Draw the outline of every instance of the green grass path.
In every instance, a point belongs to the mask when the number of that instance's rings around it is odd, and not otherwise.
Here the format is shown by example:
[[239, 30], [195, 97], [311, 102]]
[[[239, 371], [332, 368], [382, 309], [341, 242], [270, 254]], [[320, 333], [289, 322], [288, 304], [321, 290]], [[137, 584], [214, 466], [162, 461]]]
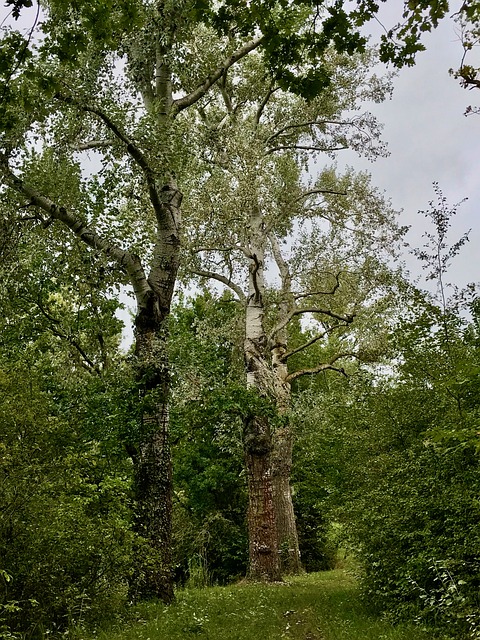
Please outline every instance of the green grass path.
[[368, 615], [360, 602], [354, 580], [341, 569], [327, 572], [307, 575], [295, 578], [283, 584], [266, 585], [246, 584], [180, 591], [175, 604], [167, 607], [157, 603], [150, 603], [139, 608], [136, 621], [111, 631], [98, 633], [99, 640], [171, 640], [195, 638], [203, 640], [429, 640], [434, 636], [416, 627], [406, 626], [394, 627], [386, 622]]

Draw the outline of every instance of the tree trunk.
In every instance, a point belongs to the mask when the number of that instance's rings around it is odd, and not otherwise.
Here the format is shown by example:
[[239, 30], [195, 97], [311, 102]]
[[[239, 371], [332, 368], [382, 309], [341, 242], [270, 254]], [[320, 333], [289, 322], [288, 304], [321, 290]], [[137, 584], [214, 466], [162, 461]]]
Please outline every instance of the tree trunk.
[[274, 508], [276, 517], [276, 527], [280, 556], [280, 560], [282, 573], [293, 575], [303, 572], [299, 547], [298, 537], [290, 481], [292, 462], [293, 436], [290, 425], [287, 423], [273, 433], [272, 439], [273, 443], [272, 462], [272, 477]]
[[271, 445], [270, 428], [267, 420], [254, 415], [247, 423], [245, 428], [244, 447], [249, 499], [248, 506], [249, 560], [248, 578], [255, 580], [271, 582], [280, 580], [281, 576], [278, 555], [278, 546], [276, 537], [275, 518], [271, 477]]
[[[248, 574], [251, 579], [266, 581], [277, 581], [281, 579], [275, 521], [271, 467], [271, 429], [268, 417], [260, 415], [252, 415], [245, 421], [244, 434], [244, 450], [249, 499], [247, 516], [249, 537], [249, 565]], [[271, 376], [265, 355], [267, 340], [263, 325], [264, 263], [264, 224], [259, 210], [255, 209], [251, 214], [250, 229], [250, 242], [251, 256], [249, 270], [249, 294], [247, 299], [244, 352], [247, 382], [247, 388], [254, 390], [262, 397], [268, 397]]]
[[152, 267], [147, 280], [139, 280], [137, 287], [142, 293], [137, 299], [140, 303], [135, 322], [135, 336], [136, 376], [140, 401], [140, 426], [133, 457], [134, 465], [135, 525], [140, 536], [138, 562], [135, 568], [132, 590], [135, 595], [143, 598], [156, 597], [167, 603], [173, 600], [173, 582], [171, 529], [172, 525], [172, 468], [169, 438], [169, 415], [168, 408], [170, 385], [170, 374], [167, 348], [168, 340], [168, 319], [179, 263], [179, 230], [181, 218], [180, 208], [182, 197], [172, 178], [167, 186], [160, 190], [161, 198], [156, 209], [158, 224]]
[[141, 420], [134, 461], [135, 528], [140, 537], [138, 555], [131, 592], [140, 598], [157, 597], [167, 603], [173, 601], [173, 580], [171, 546], [172, 496], [172, 470], [169, 440], [169, 418], [168, 409], [169, 371], [166, 350], [167, 332], [153, 309], [150, 314], [140, 313], [136, 319], [136, 340], [135, 351], [137, 367], [136, 373], [141, 405]]
[[288, 372], [287, 365], [280, 359], [285, 350], [284, 344], [279, 344], [272, 350], [272, 360], [275, 379], [274, 383], [276, 407], [279, 415], [283, 417], [283, 424], [276, 429], [272, 435], [272, 479], [274, 506], [276, 518], [276, 527], [282, 573], [293, 575], [303, 572], [290, 482], [292, 465], [293, 435], [289, 415], [291, 400], [291, 392], [290, 385], [287, 380]]

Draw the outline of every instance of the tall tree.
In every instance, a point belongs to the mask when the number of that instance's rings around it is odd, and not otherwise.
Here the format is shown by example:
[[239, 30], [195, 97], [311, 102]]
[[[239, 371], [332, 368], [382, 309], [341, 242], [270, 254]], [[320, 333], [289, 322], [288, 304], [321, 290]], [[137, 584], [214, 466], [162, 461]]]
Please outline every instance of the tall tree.
[[[313, 182], [306, 184], [301, 169], [322, 153], [332, 155], [348, 146], [373, 156], [383, 151], [377, 139], [377, 125], [368, 113], [352, 117], [344, 114], [357, 108], [363, 98], [382, 99], [389, 84], [367, 74], [371, 58], [345, 58], [331, 52], [329, 59], [331, 84], [318, 98], [307, 101], [289, 96], [262, 74], [262, 60], [254, 55], [242, 66], [241, 75], [229, 74], [198, 113], [197, 123], [204, 169], [198, 173], [202, 180], [192, 183], [188, 201], [196, 205], [188, 214], [194, 225], [189, 243], [191, 248], [191, 272], [203, 279], [212, 279], [232, 289], [244, 307], [245, 332], [244, 351], [246, 386], [273, 404], [279, 416], [276, 429], [266, 411], [247, 417], [244, 428], [244, 451], [249, 489], [250, 576], [261, 577], [273, 571], [279, 554], [283, 571], [298, 572], [301, 568], [290, 487], [293, 436], [288, 417], [292, 382], [303, 376], [329, 370], [343, 371], [344, 361], [359, 355], [347, 332], [362, 301], [366, 302], [383, 276], [373, 256], [400, 236], [388, 206], [370, 186], [366, 175], [337, 176], [333, 168], [325, 168]], [[311, 366], [294, 368], [295, 356], [317, 343], [327, 344], [329, 336], [336, 334], [336, 347], [324, 352], [325, 359]], [[289, 345], [289, 326], [300, 318], [309, 320], [313, 327], [310, 337], [302, 344]], [[212, 228], [207, 221], [212, 215], [223, 218], [225, 226]], [[267, 284], [272, 269], [276, 276]], [[295, 229], [298, 240], [290, 238]]]
[[[138, 529], [145, 541], [146, 551], [137, 569], [136, 592], [146, 595], [156, 595], [168, 602], [173, 596], [170, 552], [171, 518], [171, 469], [168, 432], [169, 367], [166, 349], [167, 322], [179, 264], [182, 191], [179, 181], [184, 181], [194, 144], [189, 134], [188, 111], [194, 105], [203, 104], [214, 86], [225, 84], [229, 70], [256, 50], [262, 50], [268, 75], [285, 90], [313, 96], [330, 81], [322, 57], [331, 42], [340, 51], [351, 53], [365, 44], [343, 7], [319, 8], [316, 3], [263, 1], [245, 5], [234, 2], [144, 2], [137, 0], [68, 3], [61, 0], [46, 1], [39, 43], [7, 29], [2, 42], [0, 71], [2, 101], [0, 171], [4, 187], [16, 193], [18, 206], [35, 213], [29, 216], [45, 230], [55, 247], [55, 232], [68, 233], [84, 246], [85, 254], [100, 270], [106, 261], [115, 265], [118, 284], [130, 283], [136, 301], [135, 352], [139, 426], [129, 448], [134, 462]], [[88, 170], [82, 158], [90, 151], [95, 153], [96, 162]], [[16, 14], [30, 3], [13, 2]]]

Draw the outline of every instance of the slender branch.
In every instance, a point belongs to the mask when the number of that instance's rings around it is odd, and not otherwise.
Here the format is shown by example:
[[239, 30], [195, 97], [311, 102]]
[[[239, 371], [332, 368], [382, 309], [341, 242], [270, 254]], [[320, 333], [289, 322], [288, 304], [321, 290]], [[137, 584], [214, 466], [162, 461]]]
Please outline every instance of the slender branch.
[[282, 254], [278, 240], [276, 236], [273, 232], [268, 232], [268, 236], [272, 250], [273, 255], [279, 271], [282, 282], [282, 288], [284, 293], [290, 293], [291, 285], [291, 276], [290, 272], [289, 267]]
[[212, 247], [202, 246], [197, 248], [191, 249], [192, 252], [197, 254], [202, 252], [211, 253], [215, 252], [224, 253], [230, 253], [234, 251], [239, 251], [245, 255], [248, 259], [252, 259], [252, 254], [249, 249], [240, 245], [231, 245], [233, 246], [221, 247]]
[[335, 190], [325, 189], [312, 189], [314, 190], [310, 190], [303, 193], [294, 200], [294, 202], [297, 202], [310, 196], [311, 195], [322, 194], [341, 195], [346, 196], [348, 192], [340, 192]]
[[107, 127], [126, 147], [127, 152], [138, 165], [144, 174], [148, 187], [150, 200], [158, 220], [162, 219], [164, 215], [164, 208], [160, 196], [155, 176], [155, 172], [150, 165], [146, 157], [137, 145], [133, 143], [114, 121], [101, 109], [87, 105], [83, 105], [70, 96], [65, 96], [61, 94], [56, 94], [57, 99], [64, 101], [68, 104], [72, 104], [84, 111], [98, 116], [104, 123]]
[[217, 273], [205, 270], [192, 270], [191, 273], [198, 276], [216, 280], [224, 284], [235, 292], [240, 300], [243, 301], [245, 300], [245, 295], [242, 289], [235, 283], [227, 277]]
[[99, 331], [96, 336], [99, 344], [102, 361], [103, 369], [107, 369], [108, 365], [108, 356], [104, 337], [102, 332], [100, 331]]
[[264, 110], [270, 99], [273, 94], [274, 93], [279, 90], [279, 87], [276, 87], [272, 84], [269, 88], [265, 96], [259, 106], [256, 113], [255, 120], [255, 124], [258, 126]]
[[74, 151], [83, 151], [92, 150], [111, 147], [115, 142], [112, 140], [92, 140], [87, 142], [79, 143], [71, 143], [67, 146]]
[[279, 136], [287, 131], [300, 128], [314, 126], [319, 126], [327, 124], [337, 125], [342, 126], [356, 126], [354, 122], [337, 121], [325, 120], [321, 121], [313, 120], [295, 124], [288, 125], [280, 129], [268, 137], [265, 141], [266, 145]]
[[222, 75], [221, 81], [219, 87], [220, 85], [220, 91], [225, 104], [225, 106], [229, 114], [234, 113], [234, 108], [230, 96], [227, 91], [226, 83], [227, 79], [227, 69]]
[[50, 330], [53, 334], [62, 339], [65, 340], [79, 353], [83, 360], [85, 365], [88, 370], [92, 370], [100, 376], [101, 372], [99, 366], [92, 361], [77, 341], [70, 335], [55, 327], [61, 326], [61, 321], [53, 316], [45, 309], [40, 301], [36, 299], [35, 303], [42, 314], [53, 326], [50, 326]]
[[345, 325], [341, 324], [335, 324], [328, 329], [312, 338], [298, 347], [290, 351], [283, 354], [280, 359], [283, 363], [292, 356], [306, 349], [333, 332], [336, 329]]
[[305, 313], [309, 313], [322, 314], [340, 321], [344, 323], [349, 324], [353, 321], [355, 315], [342, 316], [331, 311], [314, 307], [312, 308], [308, 308], [296, 309], [290, 312], [287, 317], [278, 323], [272, 330], [270, 334], [270, 339], [273, 339], [276, 333], [285, 327], [295, 316], [300, 315]]
[[120, 128], [104, 111], [99, 108], [83, 104], [72, 97], [58, 93], [54, 97], [64, 102], [75, 106], [81, 110], [98, 116], [115, 136], [117, 138], [125, 144], [128, 153], [137, 163], [144, 172], [148, 171], [153, 172], [144, 154], [128, 137]]
[[293, 297], [297, 300], [304, 298], [309, 297], [320, 295], [333, 295], [338, 289], [340, 285], [339, 277], [341, 272], [334, 276], [336, 280], [336, 283], [330, 291], [320, 291], [312, 292], [301, 294], [297, 294]]
[[203, 252], [218, 252], [222, 253], [223, 252], [231, 252], [237, 248], [236, 246], [218, 247], [213, 247], [201, 246], [196, 248], [192, 249], [192, 252], [197, 254]]
[[359, 357], [354, 353], [346, 352], [337, 355], [328, 362], [317, 366], [318, 367], [303, 369], [299, 370], [288, 375], [287, 382], [291, 382], [297, 378], [306, 375], [313, 375], [319, 373], [323, 371], [330, 370], [336, 371], [340, 373], [346, 377], [347, 375], [343, 367], [335, 367], [334, 363], [343, 358], [348, 357]]
[[343, 145], [338, 147], [322, 147], [302, 145], [280, 145], [266, 150], [265, 155], [268, 155], [276, 151], [287, 150], [289, 149], [294, 150], [303, 150], [325, 152], [330, 152], [343, 150], [348, 149], [348, 146]]
[[195, 90], [183, 97], [173, 101], [171, 112], [171, 116], [174, 117], [181, 111], [187, 108], [199, 100], [205, 95], [212, 85], [216, 83], [229, 68], [252, 51], [260, 46], [264, 40], [264, 35], [247, 43], [235, 51], [218, 66]]

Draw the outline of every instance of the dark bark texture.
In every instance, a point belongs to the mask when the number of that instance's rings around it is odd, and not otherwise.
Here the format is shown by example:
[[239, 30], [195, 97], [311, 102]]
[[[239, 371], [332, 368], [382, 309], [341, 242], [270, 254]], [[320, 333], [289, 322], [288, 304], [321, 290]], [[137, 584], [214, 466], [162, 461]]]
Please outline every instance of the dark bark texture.
[[271, 440], [270, 431], [267, 419], [256, 416], [246, 421], [244, 439], [245, 462], [247, 477], [249, 502], [248, 509], [249, 555], [249, 566], [248, 577], [253, 580], [271, 582], [281, 580], [276, 531], [271, 472]]
[[292, 494], [290, 482], [292, 462], [293, 437], [290, 425], [286, 425], [277, 429], [273, 435], [272, 460], [272, 480], [274, 507], [276, 519], [276, 526], [280, 557], [281, 569], [282, 573], [294, 575], [303, 572], [300, 554], [296, 522], [293, 505]]
[[153, 297], [151, 307], [142, 311], [136, 318], [136, 343], [135, 347], [137, 384], [141, 403], [141, 416], [134, 465], [135, 526], [140, 538], [139, 560], [136, 565], [132, 587], [133, 594], [143, 597], [157, 597], [167, 603], [173, 601], [173, 580], [171, 550], [172, 486], [172, 470], [169, 439], [168, 395], [169, 391], [169, 369], [166, 351], [167, 329]]

